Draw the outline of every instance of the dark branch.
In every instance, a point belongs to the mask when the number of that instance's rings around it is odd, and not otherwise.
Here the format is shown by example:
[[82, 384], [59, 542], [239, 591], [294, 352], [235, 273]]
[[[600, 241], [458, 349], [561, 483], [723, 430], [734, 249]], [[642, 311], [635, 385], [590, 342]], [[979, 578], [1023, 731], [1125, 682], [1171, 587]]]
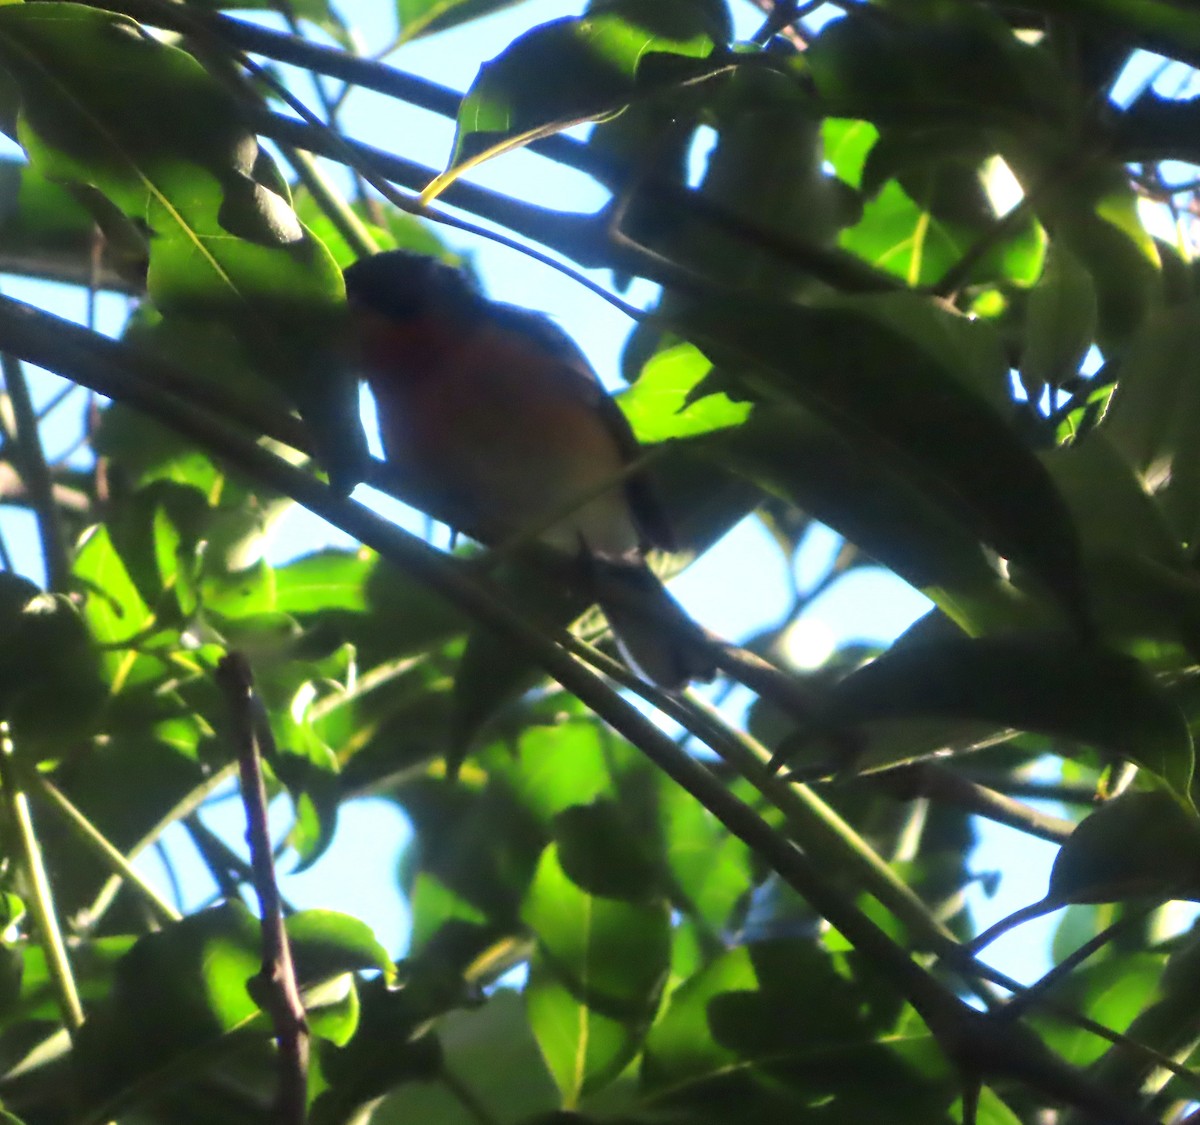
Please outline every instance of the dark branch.
[[226, 696], [233, 726], [255, 887], [262, 921], [263, 959], [261, 973], [247, 985], [255, 999], [271, 1018], [279, 1051], [278, 1120], [285, 1125], [304, 1125], [306, 1120], [309, 1037], [305, 1013], [296, 978], [277, 885], [267, 817], [267, 800], [259, 749], [272, 738], [264, 710], [255, 693], [250, 665], [242, 654], [232, 651], [220, 661], [216, 677]]
[[1074, 822], [1043, 813], [1006, 795], [987, 788], [934, 763], [918, 763], [883, 772], [874, 776], [872, 781], [891, 795], [903, 800], [925, 797], [931, 800], [960, 807], [976, 815], [1007, 825], [1027, 834], [1061, 845], [1075, 829]]

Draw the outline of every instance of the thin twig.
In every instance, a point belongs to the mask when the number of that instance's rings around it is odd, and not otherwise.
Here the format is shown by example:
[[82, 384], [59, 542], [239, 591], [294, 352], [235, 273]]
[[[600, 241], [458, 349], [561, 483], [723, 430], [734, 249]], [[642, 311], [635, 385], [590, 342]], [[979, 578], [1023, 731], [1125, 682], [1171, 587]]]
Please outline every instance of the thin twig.
[[46, 402], [36, 413], [37, 421], [42, 422], [62, 404], [78, 388], [75, 384], [67, 383]]
[[1048, 801], [1094, 808], [1099, 801], [1096, 785], [1055, 781], [1043, 781], [1026, 778], [999, 770], [990, 770], [975, 768], [964, 768], [959, 774], [968, 780], [1009, 796]]
[[944, 273], [931, 289], [933, 295], [945, 298], [952, 296], [967, 280], [975, 268], [990, 251], [1017, 233], [1022, 225], [1033, 212], [1032, 196], [1026, 196], [1002, 216], [993, 221], [987, 228]]
[[54, 904], [52, 890], [31, 816], [27, 797], [21, 785], [9, 732], [5, 723], [0, 730], [0, 783], [10, 822], [16, 838], [12, 843], [22, 866], [27, 884], [27, 898], [66, 1031], [73, 1037], [84, 1022], [84, 1014]]
[[1126, 930], [1139, 923], [1152, 911], [1162, 905], [1159, 900], [1148, 903], [1126, 904], [1127, 913], [1085, 942], [1053, 967], [1037, 981], [1028, 987], [1001, 1010], [1000, 1018], [1012, 1020], [1018, 1018], [1082, 963]]
[[46, 571], [48, 589], [62, 593], [69, 587], [70, 567], [59, 510], [55, 501], [53, 482], [43, 451], [37, 417], [21, 362], [6, 352], [0, 354], [0, 366], [15, 418], [17, 449], [35, 517]]
[[309, 1034], [283, 918], [268, 827], [266, 790], [261, 767], [260, 748], [268, 753], [274, 748], [266, 743], [272, 738], [261, 701], [255, 694], [250, 664], [242, 654], [230, 651], [217, 667], [217, 682], [225, 694], [231, 718], [247, 822], [247, 837], [262, 922], [263, 960], [261, 972], [247, 987], [271, 1018], [280, 1055], [279, 1120], [285, 1125], [304, 1125], [307, 1117]]
[[1062, 844], [1075, 830], [1074, 822], [1047, 814], [960, 776], [952, 771], [935, 763], [926, 762], [902, 766], [876, 774], [871, 778], [875, 785], [903, 801], [922, 797], [963, 808], [972, 813], [1056, 844]]
[[67, 823], [102, 862], [135, 890], [160, 922], [168, 923], [178, 921], [181, 917], [133, 867], [129, 861], [62, 792], [48, 779], [36, 771], [30, 771], [25, 775], [32, 788], [61, 814]]
[[[168, 827], [185, 817], [211, 795], [214, 790], [227, 782], [235, 767], [229, 766], [217, 771], [185, 795], [154, 825], [124, 853], [127, 861], [132, 862], [142, 851], [156, 843]], [[74, 918], [76, 929], [81, 932], [86, 932], [97, 924], [107, 911], [123, 883], [123, 876], [113, 873], [105, 882], [90, 906], [76, 914]]]

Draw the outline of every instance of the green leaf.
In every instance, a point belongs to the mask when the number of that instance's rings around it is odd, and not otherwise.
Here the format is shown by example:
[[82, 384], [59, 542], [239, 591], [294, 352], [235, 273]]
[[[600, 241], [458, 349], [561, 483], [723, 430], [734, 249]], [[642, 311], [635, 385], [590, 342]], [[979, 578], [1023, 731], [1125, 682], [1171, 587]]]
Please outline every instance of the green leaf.
[[1051, 872], [1047, 899], [1058, 904], [1109, 902], [1131, 898], [1200, 899], [1200, 821], [1169, 794], [1159, 791], [1126, 794], [1106, 804], [1083, 820], [1061, 848]]
[[[49, 180], [24, 160], [0, 159], [0, 236], [8, 253], [20, 260], [36, 259], [54, 277], [80, 277], [80, 263], [88, 253], [96, 222], [92, 214], [70, 189]], [[120, 267], [122, 280], [137, 285], [139, 263], [127, 260], [126, 247], [113, 244], [109, 248], [112, 258], [106, 252], [106, 262], [115, 262]]]
[[36, 586], [9, 572], [0, 572], [0, 710], [0, 719], [8, 724], [17, 748], [31, 760], [87, 738], [95, 730], [106, 695], [97, 654], [83, 619], [67, 597], [42, 593]]
[[999, 281], [1026, 287], [1036, 281], [1044, 262], [1045, 236], [1032, 214], [1008, 214], [1001, 220], [983, 185], [992, 151], [975, 130], [945, 123], [887, 130], [872, 148], [862, 169], [862, 190], [871, 196], [858, 223], [841, 234], [840, 245], [910, 281], [916, 277], [929, 284], [939, 282], [948, 271], [970, 261], [959, 285]]
[[284, 566], [275, 568], [273, 579], [274, 592], [273, 607], [283, 613], [297, 615], [334, 611], [363, 612], [367, 610], [366, 584], [377, 564], [377, 559], [363, 548], [353, 552], [327, 549], [306, 555]]
[[618, 397], [617, 401], [641, 443], [652, 444], [674, 438], [697, 436], [741, 424], [750, 414], [750, 404], [735, 402], [723, 394], [702, 393], [697, 399], [691, 396], [710, 373], [713, 365], [699, 350], [688, 344], [678, 344], [655, 354], [642, 370], [635, 383]]
[[[1116, 1031], [1125, 1031], [1139, 1012], [1154, 1000], [1160, 991], [1165, 959], [1162, 955], [1138, 952], [1110, 957], [1102, 961], [1078, 966], [1056, 989], [1060, 1002], [1070, 1004], [1071, 1008]], [[1049, 1048], [1074, 1067], [1087, 1067], [1101, 1057], [1108, 1046], [1105, 1041], [1085, 1030], [1051, 1018], [1038, 1019], [1038, 1030]]]
[[1137, 553], [1144, 558], [1182, 569], [1186, 566], [1186, 559], [1161, 510], [1147, 492], [1143, 481], [1114, 447], [1112, 431], [1106, 427], [1067, 447], [1060, 447], [1043, 454], [1043, 460], [1070, 510], [1084, 549], [1090, 551], [1124, 549], [1135, 543]]
[[[558, 1093], [545, 1066], [529, 1027], [520, 995], [508, 989], [497, 989], [478, 1009], [452, 1012], [438, 1023], [438, 1035], [449, 1072], [467, 1083], [476, 1100], [504, 1121], [523, 1121], [558, 1106]], [[372, 1116], [375, 1125], [396, 1125], [416, 1121], [436, 1121], [440, 1125], [478, 1125], [478, 1119], [444, 1084], [408, 1083], [387, 1097]]]
[[158, 679], [164, 668], [163, 663], [151, 655], [139, 653], [139, 641], [155, 626], [155, 619], [130, 577], [129, 572], [115, 549], [107, 528], [101, 525], [86, 533], [74, 563], [73, 576], [86, 590], [83, 615], [95, 642], [102, 647], [101, 666], [114, 694], [127, 685], [135, 685]]
[[201, 566], [201, 544], [211, 528], [210, 509], [206, 496], [196, 487], [158, 478], [139, 489], [111, 513], [107, 526], [114, 545], [145, 603], [153, 609], [157, 621], [165, 625], [178, 625], [190, 618], [197, 608], [197, 582]]
[[1066, 247], [1056, 243], [1050, 247], [1041, 279], [1029, 294], [1026, 316], [1025, 338], [1020, 367], [1022, 383], [1031, 400], [1037, 402], [1045, 385], [1059, 386], [1068, 378], [1075, 375], [1096, 334], [1098, 308], [1095, 284], [1086, 268]]
[[546, 966], [541, 957], [534, 955], [524, 993], [526, 1014], [544, 1060], [558, 1087], [564, 1108], [576, 1108], [585, 1095], [602, 1089], [615, 1079], [635, 1055], [640, 1042], [640, 1035], [628, 1024], [580, 1002], [554, 971]]
[[310, 1114], [311, 1125], [340, 1125], [356, 1119], [356, 1111], [405, 1083], [430, 1084], [442, 1074], [443, 1065], [439, 1039], [426, 1030], [430, 1021], [455, 1002], [455, 997], [425, 987], [426, 982], [418, 977], [408, 981], [405, 988], [395, 989], [380, 979], [364, 984], [360, 990], [362, 1005], [358, 1027], [352, 1039], [342, 1047], [322, 1043], [321, 1064], [328, 1086], [318, 1096]]
[[395, 971], [387, 953], [366, 924], [354, 917], [327, 910], [309, 910], [289, 916], [286, 921], [286, 929], [310, 1029], [314, 1036], [345, 1047], [357, 1030], [360, 1012], [357, 988], [352, 974], [357, 970], [372, 969], [382, 971], [385, 981], [394, 982]]
[[[509, 639], [478, 623], [471, 630], [455, 676], [454, 693], [455, 710], [453, 739], [447, 753], [447, 766], [452, 776], [480, 731], [507, 706], [545, 678], [545, 671], [523, 651], [516, 651]], [[504, 591], [507, 603], [531, 620], [539, 621], [547, 627], [566, 626], [587, 608], [588, 601], [575, 586], [531, 553], [529, 558], [516, 557], [492, 576]]]
[[629, 818], [618, 804], [610, 800], [600, 800], [588, 805], [576, 805], [566, 809], [555, 818], [554, 829], [558, 860], [565, 875], [577, 887], [592, 895], [634, 903], [650, 902], [660, 891], [658, 874], [645, 851], [638, 844]]
[[751, 854], [743, 842], [730, 834], [710, 812], [673, 782], [663, 778], [659, 786], [659, 811], [666, 862], [676, 888], [691, 911], [712, 933], [721, 934], [730, 923], [735, 907], [749, 894], [753, 881]]
[[869, 122], [857, 119], [832, 116], [824, 118], [822, 127], [825, 155], [838, 178], [851, 187], [858, 189], [862, 186], [866, 162], [880, 138], [879, 130]]
[[808, 940], [787, 940], [734, 948], [707, 965], [673, 992], [669, 1006], [648, 1037], [641, 1072], [641, 1088], [657, 1102], [694, 1114], [704, 1121], [720, 1120], [736, 1107], [754, 1106], [760, 1120], [784, 1120], [808, 1107], [837, 1096], [839, 1117], [849, 1111], [857, 1121], [871, 1119], [888, 1093], [898, 1102], [897, 1119], [907, 1122], [936, 1121], [949, 1099], [941, 1091], [948, 1074], [929, 1035], [919, 1023], [908, 1032], [900, 1006], [883, 990], [857, 982], [843, 955], [830, 955]]
[[[1140, 663], [1129, 657], [1044, 636], [1015, 635], [980, 639], [952, 638], [900, 645], [840, 681], [829, 694], [820, 725], [870, 722], [881, 719], [946, 717], [987, 721], [1003, 728], [1046, 733], [1091, 745], [1139, 763], [1164, 780], [1185, 801], [1193, 772], [1193, 744], [1181, 711]], [[782, 758], [796, 751], [790, 746], [780, 751]]]
[[320, 980], [332, 975], [369, 969], [380, 970], [386, 978], [395, 975], [390, 956], [366, 923], [355, 917], [334, 911], [317, 909], [297, 912], [286, 919], [286, 929], [291, 943], [302, 983]]
[[1015, 606], [1015, 592], [1003, 580], [976, 537], [904, 477], [887, 466], [866, 458], [836, 429], [806, 409], [773, 404], [759, 407], [743, 426], [707, 445], [707, 455], [812, 515], [930, 597], [969, 632], [983, 631], [995, 621], [1007, 621]]
[[614, 768], [622, 763], [619, 747], [629, 750], [628, 745], [620, 743], [591, 717], [568, 716], [550, 722], [531, 722], [522, 729], [514, 742], [511, 737], [504, 737], [480, 756], [480, 764], [520, 802], [522, 809], [534, 817], [549, 831], [558, 816], [572, 807], [587, 805], [609, 794], [614, 784]]
[[534, 1034], [567, 1106], [574, 1106], [585, 1093], [605, 1086], [632, 1060], [654, 1013], [669, 964], [670, 927], [666, 901], [645, 900], [637, 903], [589, 894], [572, 881], [559, 863], [559, 848], [553, 844], [544, 852], [522, 910], [522, 918], [533, 931], [538, 944], [526, 992], [527, 1011]]
[[976, 388], [990, 383], [986, 370], [967, 373], [947, 364], [946, 338], [918, 325], [919, 343], [877, 318], [872, 306], [850, 299], [821, 307], [728, 297], [696, 302], [677, 318], [681, 330], [717, 361], [746, 373], [740, 377], [763, 393], [800, 402], [833, 426], [857, 447], [909, 481], [1008, 558], [1028, 568], [1055, 595], [1073, 623], [1085, 632], [1088, 626], [1082, 591], [1078, 542], [1065, 507], [1044, 468]]
[[[1138, 214], [1139, 199], [1129, 183], [1126, 167], [1114, 161], [1086, 165], [1070, 180], [1068, 187], [1033, 197], [1038, 214], [1056, 242], [1073, 253], [1093, 278], [1098, 305], [1097, 344], [1106, 355], [1117, 355], [1128, 347], [1162, 299], [1162, 257]], [[1025, 167], [1027, 190], [1035, 183], [1054, 182], [1053, 167], [1060, 167], [1061, 155], [1052, 151], [1048, 153], [1014, 152], [1014, 166]]]
[[641, 1072], [642, 1085], [650, 1091], [718, 1074], [738, 1063], [738, 1054], [734, 1049], [717, 1042], [709, 1023], [709, 1006], [713, 999], [723, 994], [752, 991], [757, 984], [750, 948], [741, 945], [729, 951], [701, 969], [673, 992], [666, 1013], [655, 1025], [648, 1038]]
[[591, 894], [572, 881], [559, 861], [561, 845], [551, 845], [543, 854], [522, 909], [522, 919], [534, 933], [546, 964], [575, 994], [579, 1002], [632, 1023], [643, 1021], [653, 1014], [669, 960], [669, 919], [665, 900], [643, 899], [637, 902]]
[[414, 950], [422, 950], [449, 918], [483, 919], [506, 934], [517, 929], [519, 906], [545, 840], [544, 832], [505, 785], [456, 784], [423, 779], [406, 784], [397, 796], [413, 822], [416, 843], [407, 856], [402, 875], [402, 886], [421, 898], [413, 900], [412, 943]]
[[[878, 268], [902, 278], [909, 286], [934, 285], [972, 249], [989, 227], [1000, 221], [991, 211], [970, 217], [971, 222], [938, 216], [932, 210], [939, 183], [916, 185], [912, 190], [921, 192], [915, 196], [893, 179], [865, 205], [861, 219], [839, 235], [838, 244]], [[1005, 280], [1024, 284], [1031, 280], [1042, 257], [1043, 239], [1035, 223], [1029, 220], [996, 245], [968, 274], [967, 281]]]
[[223, 474], [207, 455], [168, 428], [119, 403], [114, 403], [102, 412], [99, 427], [94, 438], [94, 447], [98, 455], [112, 458], [128, 476], [133, 487], [139, 487], [157, 480], [166, 480], [195, 487], [207, 495], [224, 480]]
[[53, 2], [36, 5], [13, 4], [0, 7], [0, 59], [19, 84], [22, 100], [16, 135], [33, 163], [47, 178], [95, 187], [131, 219], [147, 225], [151, 233], [147, 290], [157, 309], [166, 316], [218, 317], [237, 333], [263, 375], [283, 387], [310, 422], [321, 452], [339, 483], [353, 478], [366, 454], [351, 375], [340, 371], [332, 349], [343, 313], [341, 276], [329, 253], [307, 233], [292, 211], [282, 179], [261, 152], [233, 95], [186, 52], [140, 32], [129, 19], [78, 4]]
[[[698, 191], [722, 212], [790, 241], [825, 250], [833, 247], [849, 206], [843, 185], [825, 171], [820, 109], [796, 74], [782, 69], [742, 66], [698, 93], [705, 95], [704, 115], [718, 135]], [[793, 296], [813, 289], [812, 279], [779, 256], [717, 223], [685, 220], [672, 242], [662, 248], [680, 261], [727, 286], [774, 287]]]
[[1020, 41], [1008, 24], [989, 9], [950, 4], [934, 4], [891, 13], [887, 20], [830, 20], [805, 53], [819, 95], [834, 116], [866, 119], [880, 125], [968, 124], [974, 129], [1041, 125], [1066, 119], [1073, 107], [1072, 90], [1047, 49]]
[[451, 164], [453, 169], [486, 153], [500, 152], [574, 123], [612, 113], [634, 99], [641, 87], [667, 78], [673, 82], [693, 73], [714, 50], [715, 41], [691, 0], [608, 0], [580, 17], [563, 19], [540, 25], [512, 42], [500, 56], [484, 64], [462, 103]]
[[[240, 903], [201, 912], [140, 939], [118, 965], [111, 994], [88, 1018], [77, 1038], [74, 1051], [81, 1097], [99, 1112], [102, 1106], [111, 1107], [112, 1116], [139, 1096], [140, 1089], [150, 1088], [170, 1070], [173, 1084], [206, 1071], [216, 1061], [211, 1050], [238, 1029], [247, 1026], [259, 1013], [245, 986], [262, 966], [258, 923]], [[263, 1042], [269, 1037], [268, 1023], [262, 1020], [258, 1035]], [[156, 998], [154, 1004], [146, 1004], [147, 995]]]
[[432, 34], [518, 4], [523, 0], [396, 0], [396, 10], [400, 27], [399, 43], [408, 42], [420, 36]]
[[1194, 543], [1200, 532], [1200, 401], [1192, 372], [1200, 354], [1200, 303], [1192, 302], [1160, 309], [1150, 316], [1124, 356], [1117, 371], [1117, 386], [1102, 426], [1109, 440], [1140, 475], [1148, 492], [1157, 497], [1178, 539], [1186, 545]]

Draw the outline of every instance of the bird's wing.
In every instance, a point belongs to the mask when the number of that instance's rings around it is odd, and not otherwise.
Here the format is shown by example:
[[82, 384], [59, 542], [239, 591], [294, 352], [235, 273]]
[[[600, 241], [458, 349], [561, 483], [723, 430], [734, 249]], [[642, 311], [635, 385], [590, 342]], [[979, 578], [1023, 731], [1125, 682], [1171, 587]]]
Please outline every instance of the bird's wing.
[[[603, 385], [585, 356], [571, 337], [546, 316], [522, 307], [492, 302], [491, 312], [498, 324], [537, 339], [547, 350], [558, 357], [572, 376], [563, 385], [597, 412], [614, 439], [623, 461], [632, 462], [640, 456], [642, 449], [625, 416]], [[676, 550], [676, 541], [669, 520], [653, 482], [646, 472], [637, 472], [626, 481], [626, 492], [638, 529], [649, 545], [669, 551]]]

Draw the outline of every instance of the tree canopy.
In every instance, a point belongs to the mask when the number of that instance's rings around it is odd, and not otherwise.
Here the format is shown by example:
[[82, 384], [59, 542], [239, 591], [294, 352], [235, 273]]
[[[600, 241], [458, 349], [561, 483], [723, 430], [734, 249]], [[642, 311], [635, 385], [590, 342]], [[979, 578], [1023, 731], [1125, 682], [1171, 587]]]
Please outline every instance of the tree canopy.
[[[266, 0], [235, 16], [201, 0], [37, 0], [0, 4], [0, 127], [22, 151], [0, 162], [0, 271], [131, 298], [117, 334], [0, 294], [0, 490], [35, 518], [46, 589], [20, 575], [0, 538], [0, 1119], [17, 1123], [645, 1122], [1144, 1123], [1195, 1120], [1200, 936], [1167, 927], [1167, 905], [1200, 899], [1200, 832], [1193, 738], [1200, 716], [1200, 282], [1194, 261], [1200, 154], [1200, 12], [1170, 1], [729, 0], [762, 16], [753, 38], [737, 42], [727, 0], [592, 0], [493, 49], [468, 90], [450, 90], [404, 71], [405, 44], [490, 15], [514, 0], [396, 0], [399, 38], [377, 53], [327, 0]], [[369, 456], [347, 347], [342, 267], [369, 253], [403, 247], [461, 263], [462, 232], [544, 257], [630, 314], [621, 405], [662, 487], [680, 549], [655, 563], [676, 574], [749, 515], [761, 521], [789, 569], [819, 520], [843, 540], [826, 573], [775, 626], [739, 644], [713, 638], [718, 682], [710, 693], [664, 694], [628, 671], [578, 590], [518, 549], [439, 551], [349, 496], [370, 481], [437, 517], [447, 513]], [[397, 801], [416, 832], [395, 887], [412, 908], [411, 951], [397, 964], [361, 919], [278, 903], [270, 850], [308, 867], [330, 846], [342, 804], [365, 793]], [[1049, 975], [1027, 987], [987, 966], [985, 933], [963, 906], [979, 816], [1060, 845], [1049, 884], [1008, 925], [1060, 910]], [[818, 592], [871, 565], [924, 592], [935, 608], [887, 648], [846, 647], [815, 671], [790, 663], [787, 634]], [[426, 168], [398, 135], [390, 152], [360, 142], [344, 126], [344, 100], [365, 89], [456, 121], [450, 165]], [[522, 146], [590, 178], [608, 194], [597, 211], [552, 207], [478, 186], [475, 168]], [[210, 907], [184, 915], [131, 866], [174, 824], [182, 824], [222, 891]], [[263, 550], [280, 516], [301, 504], [359, 543], [272, 564]], [[254, 853], [250, 864], [207, 830], [196, 810], [238, 774]], [[80, 448], [48, 452], [47, 430], [74, 403]], [[285, 841], [266, 837], [266, 800], [284, 795], [294, 815]], [[634, 278], [658, 286], [645, 310], [623, 299]], [[39, 368], [67, 381], [48, 403]]]

